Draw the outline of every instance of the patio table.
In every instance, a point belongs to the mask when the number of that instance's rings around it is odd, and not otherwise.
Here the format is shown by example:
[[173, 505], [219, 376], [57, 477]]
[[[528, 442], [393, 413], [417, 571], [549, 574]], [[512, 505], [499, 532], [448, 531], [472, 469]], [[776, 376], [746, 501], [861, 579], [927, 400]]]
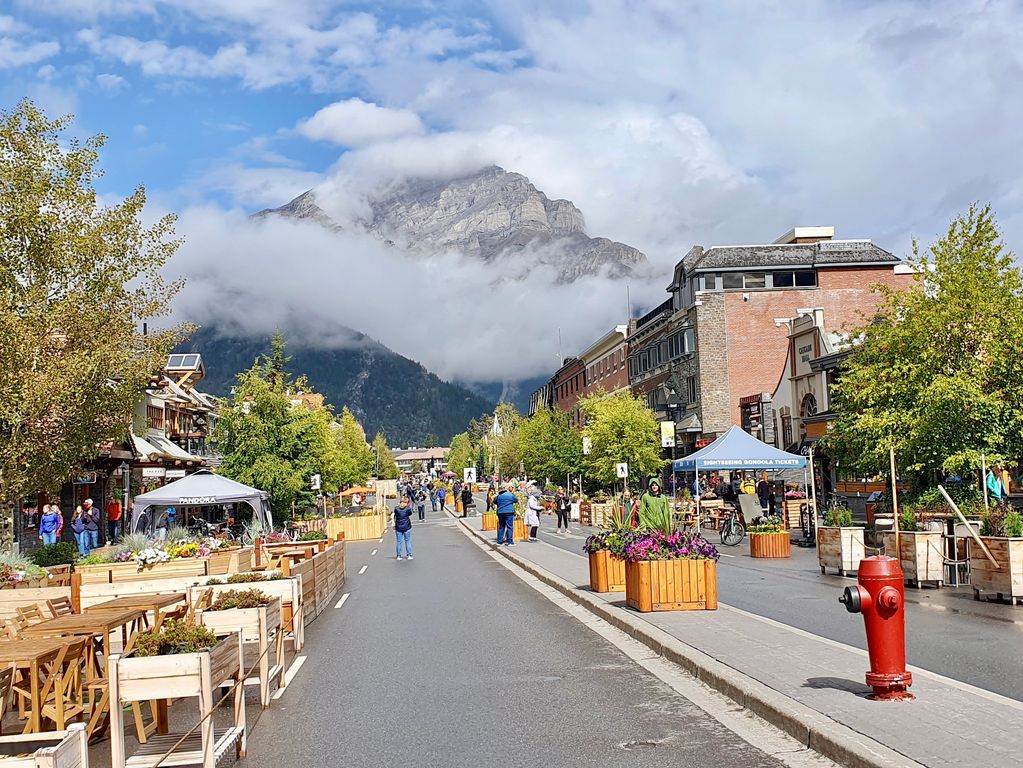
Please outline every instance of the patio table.
[[[43, 672], [51, 674], [56, 670], [48, 670], [46, 666], [53, 662], [65, 644], [63, 639], [34, 639], [11, 640], [0, 642], [0, 666], [12, 666], [19, 670], [27, 670], [30, 695], [30, 713], [23, 733], [36, 733], [42, 731], [41, 711], [42, 707], [41, 692], [45, 683]], [[79, 663], [80, 659], [65, 659], [66, 664]]]
[[[92, 614], [100, 612], [115, 612], [129, 609], [142, 610], [142, 614], [140, 624], [149, 627], [148, 615], [151, 611], [154, 616], [153, 626], [160, 626], [162, 622], [162, 612], [165, 608], [183, 602], [186, 598], [186, 592], [177, 592], [158, 594], [152, 593], [121, 596], [108, 601], [90, 606], [84, 610], [84, 614]], [[133, 631], [140, 631], [143, 626], [133, 626]]]
[[[69, 614], [46, 620], [22, 629], [22, 636], [27, 639], [50, 638], [72, 636], [91, 636], [101, 638], [105, 644], [112, 633], [121, 628], [124, 643], [129, 642], [127, 633], [129, 625], [140, 623], [144, 610], [137, 608], [124, 609], [80, 614]], [[87, 662], [86, 673], [89, 680], [105, 676], [105, 672], [97, 657], [95, 643], [87, 643], [86, 648]]]

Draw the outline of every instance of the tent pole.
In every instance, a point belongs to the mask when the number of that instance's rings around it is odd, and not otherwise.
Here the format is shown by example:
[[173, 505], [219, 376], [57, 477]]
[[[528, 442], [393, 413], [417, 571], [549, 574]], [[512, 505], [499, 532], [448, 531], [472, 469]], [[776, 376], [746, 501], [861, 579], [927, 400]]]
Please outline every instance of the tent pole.
[[811, 444], [808, 455], [809, 463], [810, 488], [812, 501], [811, 508], [811, 514], [813, 514], [814, 527], [816, 527], [817, 521], [818, 500], [816, 494], [815, 478], [814, 459], [814, 446]]
[[699, 480], [699, 475], [698, 462], [694, 466], [695, 489], [696, 493], [696, 524], [697, 532], [699, 532], [701, 527], [701, 521], [702, 517], [701, 512], [700, 491]]

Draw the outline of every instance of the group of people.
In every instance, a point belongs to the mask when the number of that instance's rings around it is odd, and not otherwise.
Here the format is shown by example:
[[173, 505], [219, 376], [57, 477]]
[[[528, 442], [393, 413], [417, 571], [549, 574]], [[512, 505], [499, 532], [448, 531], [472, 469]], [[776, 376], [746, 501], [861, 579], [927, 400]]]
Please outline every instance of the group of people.
[[[91, 550], [100, 547], [100, 532], [103, 522], [103, 513], [94, 504], [92, 498], [86, 498], [81, 505], [76, 506], [69, 523], [81, 556], [88, 555]], [[54, 545], [60, 540], [64, 526], [64, 516], [58, 504], [44, 504], [39, 520], [38, 536], [43, 545]], [[105, 509], [107, 524], [108, 541], [115, 541], [119, 535], [122, 513], [121, 503], [112, 496], [108, 501]]]
[[776, 512], [778, 506], [776, 486], [770, 480], [767, 472], [763, 472], [758, 481], [751, 473], [741, 471], [729, 483], [716, 472], [712, 472], [709, 476], [702, 479], [694, 478], [690, 487], [694, 498], [719, 498], [729, 502], [737, 502], [739, 494], [755, 495], [762, 510], [773, 516]]

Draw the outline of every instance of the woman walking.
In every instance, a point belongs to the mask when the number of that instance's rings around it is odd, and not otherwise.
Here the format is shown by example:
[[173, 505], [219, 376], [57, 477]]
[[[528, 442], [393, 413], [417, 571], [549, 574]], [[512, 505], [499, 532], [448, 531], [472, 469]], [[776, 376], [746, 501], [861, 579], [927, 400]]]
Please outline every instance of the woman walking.
[[425, 520], [425, 505], [427, 496], [427, 492], [425, 486], [420, 486], [416, 492], [416, 503], [418, 515], [418, 519], [421, 521]]
[[39, 537], [44, 545], [49, 545], [56, 544], [60, 537], [63, 525], [63, 517], [57, 504], [52, 505], [48, 504], [43, 506], [43, 512], [39, 521]]
[[446, 511], [446, 488], [444, 485], [440, 485], [437, 490], [437, 496], [441, 511], [443, 512]]
[[524, 526], [529, 529], [529, 542], [536, 542], [540, 520], [539, 516], [542, 506], [539, 500], [540, 489], [531, 489], [527, 498], [526, 510], [524, 514]]
[[87, 520], [82, 506], [77, 506], [71, 518], [70, 526], [79, 550], [79, 554], [86, 557], [90, 551], [90, 541], [86, 526], [87, 526]]
[[625, 487], [620, 502], [622, 520], [627, 521], [631, 528], [637, 528], [639, 524], [639, 503], [633, 498], [629, 489]]
[[562, 532], [562, 526], [564, 526], [564, 533], [568, 534], [569, 520], [569, 513], [571, 508], [571, 504], [563, 487], [558, 487], [555, 502], [555, 510], [557, 518], [557, 529], [559, 533]]
[[648, 489], [641, 499], [639, 511], [639, 524], [641, 528], [661, 528], [665, 520], [671, 519], [667, 499], [661, 492], [658, 480], [651, 480], [648, 485]]
[[396, 560], [403, 560], [402, 549], [403, 542], [408, 561], [413, 559], [411, 542], [412, 520], [412, 507], [408, 496], [402, 496], [398, 506], [393, 510], [396, 541]]
[[467, 517], [469, 508], [473, 503], [473, 495], [471, 483], [465, 483], [462, 488], [461, 493], [461, 498], [462, 512], [461, 517]]

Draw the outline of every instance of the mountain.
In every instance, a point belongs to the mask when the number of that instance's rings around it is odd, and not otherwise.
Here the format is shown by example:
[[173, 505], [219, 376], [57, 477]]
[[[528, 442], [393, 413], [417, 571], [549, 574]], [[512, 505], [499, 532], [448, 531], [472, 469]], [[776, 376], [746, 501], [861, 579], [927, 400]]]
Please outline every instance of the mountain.
[[330, 199], [320, 199], [317, 191], [311, 190], [278, 208], [261, 211], [255, 217], [277, 216], [312, 221], [332, 229], [357, 228], [412, 252], [429, 253], [453, 249], [488, 262], [507, 261], [509, 266], [520, 269], [534, 263], [550, 265], [557, 270], [560, 282], [570, 282], [582, 276], [606, 273], [613, 277], [626, 276], [647, 265], [646, 255], [628, 245], [587, 234], [583, 214], [570, 200], [550, 199], [523, 175], [491, 166], [469, 175], [451, 179], [409, 179], [397, 188], [369, 202], [369, 217], [345, 224], [335, 220], [326, 212], [331, 209]]
[[[312, 349], [299, 346], [295, 339], [289, 339], [290, 371], [306, 374], [311, 385], [338, 411], [346, 405], [361, 422], [370, 438], [378, 431], [383, 432], [392, 446], [422, 445], [431, 432], [445, 446], [454, 434], [465, 430], [470, 420], [493, 410], [493, 402], [460, 386], [443, 381], [419, 364], [399, 355], [378, 342], [352, 331], [352, 346], [338, 349]], [[203, 391], [222, 396], [229, 395], [237, 373], [249, 368], [255, 359], [269, 350], [269, 339], [225, 336], [208, 327], [200, 330], [177, 351], [202, 353], [207, 375], [200, 386]]]

